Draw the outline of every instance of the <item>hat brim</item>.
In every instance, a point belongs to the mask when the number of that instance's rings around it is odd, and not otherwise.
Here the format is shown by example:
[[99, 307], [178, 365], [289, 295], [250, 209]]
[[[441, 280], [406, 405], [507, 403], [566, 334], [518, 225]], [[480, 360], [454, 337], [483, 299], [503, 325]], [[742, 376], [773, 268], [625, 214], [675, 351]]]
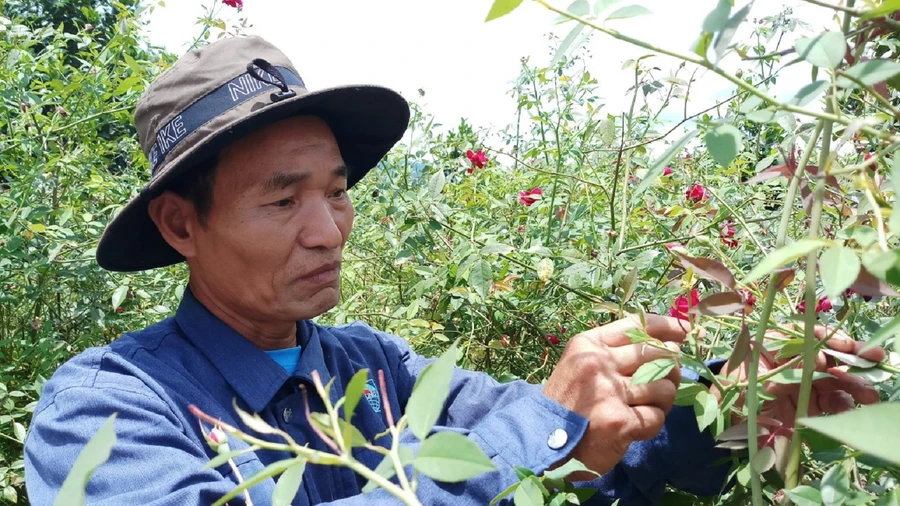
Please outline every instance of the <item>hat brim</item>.
[[241, 138], [274, 122], [301, 114], [310, 114], [322, 117], [333, 131], [344, 160], [349, 168], [348, 187], [352, 187], [382, 159], [402, 137], [408, 126], [410, 111], [405, 99], [393, 90], [376, 86], [343, 86], [309, 92], [263, 108], [248, 115], [211, 135], [171, 162], [168, 169], [157, 176], [110, 221], [98, 243], [96, 258], [99, 265], [108, 271], [131, 272], [164, 267], [182, 262], [185, 258], [166, 242], [149, 216], [148, 207], [151, 200], [161, 194], [172, 181], [185, 171]]

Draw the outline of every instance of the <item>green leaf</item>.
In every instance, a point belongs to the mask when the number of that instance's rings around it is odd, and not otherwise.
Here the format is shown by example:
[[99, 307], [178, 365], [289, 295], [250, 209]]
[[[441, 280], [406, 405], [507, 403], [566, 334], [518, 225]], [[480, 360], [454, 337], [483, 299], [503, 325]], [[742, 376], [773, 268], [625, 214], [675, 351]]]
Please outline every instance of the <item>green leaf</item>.
[[507, 254], [511, 253], [514, 249], [513, 247], [506, 244], [494, 242], [488, 242], [480, 251], [482, 255], [499, 254]]
[[822, 95], [827, 90], [829, 83], [825, 80], [820, 80], [807, 84], [799, 89], [791, 98], [786, 101], [787, 104], [795, 105], [799, 107], [805, 106]]
[[245, 490], [250, 488], [270, 478], [283, 472], [292, 467], [296, 466], [298, 461], [304, 459], [303, 457], [296, 457], [277, 461], [267, 466], [245, 480], [216, 501], [212, 506], [221, 506], [240, 494]]
[[883, 0], [879, 6], [864, 12], [859, 21], [865, 21], [890, 14], [897, 10], [900, 10], [900, 0]]
[[273, 491], [271, 504], [274, 506], [290, 506], [295, 498], [299, 490], [306, 465], [306, 460], [302, 457], [297, 458], [298, 463], [292, 467], [283, 472], [277, 481]]
[[860, 259], [852, 249], [841, 246], [837, 246], [824, 251], [820, 257], [819, 272], [828, 298], [837, 298], [857, 279], [861, 266]]
[[778, 111], [774, 109], [770, 108], [767, 108], [755, 111], [746, 114], [746, 118], [747, 120], [759, 123], [768, 123], [773, 122], [776, 118]]
[[257, 414], [252, 415], [238, 407], [236, 397], [233, 401], [233, 407], [235, 411], [239, 416], [242, 421], [248, 428], [261, 434], [278, 434], [278, 429], [271, 426], [266, 422]]
[[350, 423], [352, 417], [366, 387], [366, 383], [368, 376], [368, 369], [361, 369], [352, 377], [345, 390], [343, 409], [344, 411], [344, 419]]
[[487, 22], [498, 18], [508, 14], [520, 6], [523, 0], [494, 0], [489, 12], [485, 20]]
[[410, 429], [419, 440], [423, 440], [427, 437], [443, 410], [446, 399], [449, 394], [449, 388], [457, 358], [457, 347], [455, 343], [436, 360], [427, 366], [418, 377], [407, 405], [406, 412]]
[[733, 350], [728, 359], [728, 366], [726, 370], [726, 375], [729, 374], [740, 366], [740, 364], [744, 362], [750, 351], [751, 334], [746, 323], [742, 323], [741, 329], [738, 337], [735, 342]]
[[517, 488], [514, 495], [514, 506], [544, 506], [544, 500], [539, 483], [536, 477], [530, 476], [521, 482]]
[[[396, 470], [394, 466], [393, 461], [390, 455], [385, 455], [382, 460], [373, 471], [377, 474], [389, 480], [393, 478], [396, 474]], [[399, 455], [402, 466], [405, 466], [412, 462], [414, 458], [413, 452], [411, 448], [407, 446], [399, 446]], [[364, 493], [368, 493], [378, 488], [378, 484], [370, 479], [361, 490]]]
[[683, 136], [670, 146], [661, 156], [651, 163], [644, 177], [632, 194], [631, 198], [633, 202], [661, 175], [668, 163], [679, 153], [683, 150], [684, 146], [694, 138], [699, 132], [699, 130], [692, 130]]
[[693, 406], [695, 397], [702, 391], [707, 391], [707, 389], [702, 385], [698, 383], [691, 383], [684, 380], [678, 387], [675, 400], [675, 405], [682, 406]]
[[[867, 85], [871, 86], [891, 78], [900, 73], [900, 62], [884, 59], [882, 60], [871, 60], [858, 63], [847, 69], [843, 73], [854, 78]], [[849, 89], [853, 89], [859, 86], [856, 83], [846, 77], [841, 76], [836, 81], [836, 85]]]
[[112, 308], [115, 309], [121, 306], [127, 295], [129, 288], [127, 285], [121, 285], [113, 292], [112, 297]]
[[445, 184], [445, 176], [443, 170], [439, 169], [430, 177], [428, 184], [428, 190], [429, 196], [433, 199], [438, 199], [440, 196], [442, 191]]
[[589, 469], [581, 462], [576, 459], [570, 459], [564, 464], [556, 469], [545, 471], [543, 475], [544, 477], [555, 480], [565, 478], [571, 474], [577, 472], [586, 472], [594, 474], [599, 477], [601, 475]]
[[[591, 12], [591, 8], [590, 3], [586, 0], [574, 0], [566, 10], [566, 12], [578, 17], [587, 17]], [[556, 18], [555, 23], [558, 24], [572, 20], [569, 17], [561, 14]]]
[[900, 250], [890, 250], [886, 251], [879, 251], [865, 254], [861, 260], [866, 269], [875, 277], [893, 285], [900, 286]]
[[108, 460], [116, 440], [114, 428], [114, 421], [117, 415], [113, 413], [82, 449], [68, 475], [62, 485], [54, 502], [54, 506], [79, 506], [85, 504], [86, 497], [85, 490], [91, 476], [97, 468]]
[[705, 140], [709, 152], [717, 163], [723, 167], [727, 167], [734, 159], [740, 151], [742, 147], [742, 132], [734, 126], [729, 124], [723, 124], [706, 133]]
[[469, 276], [469, 284], [471, 288], [483, 298], [485, 298], [489, 295], [491, 283], [493, 282], [493, 275], [490, 263], [483, 259], [479, 259], [473, 266]]
[[836, 68], [842, 61], [846, 51], [846, 43], [844, 34], [839, 31], [827, 31], [810, 38], [801, 38], [796, 41], [794, 47], [798, 55], [808, 62], [815, 66], [830, 69]]
[[[798, 369], [786, 369], [771, 377], [768, 381], [783, 384], [798, 384], [801, 382], [802, 370]], [[824, 372], [813, 372], [813, 381], [829, 378], [835, 378], [832, 375]]]
[[423, 474], [435, 480], [443, 482], [456, 483], [468, 480], [482, 473], [496, 470], [495, 466], [476, 443], [461, 434], [454, 432], [437, 432], [424, 440], [413, 462], [413, 467]]
[[676, 249], [671, 251], [676, 255], [686, 267], [691, 267], [697, 275], [720, 283], [731, 290], [735, 290], [735, 279], [732, 273], [725, 265], [718, 261], [713, 259], [702, 257], [691, 257]]
[[693, 51], [696, 54], [706, 59], [708, 50], [713, 41], [713, 34], [710, 32], [703, 32], [699, 38], [694, 46]]
[[606, 9], [621, 1], [622, 0], [597, 0], [594, 6], [594, 14], [598, 14], [605, 9]]
[[828, 506], [841, 506], [847, 498], [850, 489], [849, 478], [844, 468], [840, 465], [834, 465], [824, 475], [820, 483], [820, 491], [823, 505]]
[[631, 381], [631, 385], [641, 385], [665, 378], [676, 365], [676, 361], [671, 358], [661, 358], [642, 364], [632, 376]]
[[520, 483], [516, 482], [509, 486], [502, 492], [496, 496], [492, 499], [488, 506], [493, 506], [497, 504], [497, 503], [511, 494], [519, 487]]
[[17, 492], [15, 488], [11, 486], [6, 486], [3, 490], [2, 496], [4, 500], [11, 504], [17, 504], [18, 498]]
[[652, 11], [640, 5], [630, 5], [618, 9], [605, 18], [608, 21], [618, 19], [625, 19], [643, 15], [652, 14]]
[[751, 461], [751, 468], [758, 474], [764, 473], [770, 469], [775, 465], [776, 458], [775, 451], [770, 447], [767, 446], [759, 449], [755, 456]]
[[821, 352], [832, 356], [849, 365], [862, 368], [870, 368], [875, 367], [878, 363], [864, 359], [855, 354], [851, 354], [837, 351], [829, 348], [824, 348]]
[[715, 396], [705, 390], [701, 390], [695, 395], [693, 406], [697, 420], [699, 430], [703, 431], [715, 421], [718, 415], [718, 402]]
[[13, 422], [14, 435], [20, 442], [24, 443], [27, 435], [26, 429], [22, 423], [18, 422]]
[[822, 499], [819, 490], [807, 485], [800, 485], [793, 489], [789, 490], [785, 490], [785, 494], [798, 506], [820, 506], [822, 503]]
[[862, 349], [861, 351], [866, 351], [875, 347], [883, 345], [886, 341], [895, 335], [900, 331], [900, 315], [897, 315], [886, 324], [880, 326], [876, 332]]
[[742, 24], [749, 13], [753, 3], [749, 3], [742, 8], [729, 19], [724, 28], [717, 34], [714, 46], [717, 62], [721, 60], [731, 43], [740, 25]]
[[719, 0], [716, 6], [704, 19], [702, 26], [703, 31], [714, 33], [718, 32], [725, 28], [729, 18], [732, 6], [731, 0]]
[[806, 255], [817, 248], [827, 248], [836, 244], [830, 240], [805, 238], [784, 246], [770, 253], [749, 272], [742, 282], [742, 284], [746, 285], [790, 262], [794, 261]]
[[233, 458], [243, 454], [257, 450], [260, 447], [253, 445], [249, 447], [218, 454], [203, 466], [206, 468], [213, 469], [222, 465], [223, 465]]
[[578, 22], [570, 31], [567, 35], [561, 42], [549, 64], [549, 67], [555, 67], [561, 60], [577, 37], [582, 32], [586, 25]]

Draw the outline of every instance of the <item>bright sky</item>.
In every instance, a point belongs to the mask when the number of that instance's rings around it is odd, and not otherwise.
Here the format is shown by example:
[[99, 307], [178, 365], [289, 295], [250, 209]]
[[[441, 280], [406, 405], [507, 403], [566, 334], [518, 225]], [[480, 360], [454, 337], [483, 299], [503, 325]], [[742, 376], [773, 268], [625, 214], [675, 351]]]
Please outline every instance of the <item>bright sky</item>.
[[[529, 55], [534, 63], [547, 64], [552, 54], [546, 34], [552, 32], [563, 38], [572, 25], [553, 25], [556, 15], [529, 0], [507, 17], [487, 23], [483, 22], [492, 0], [245, 0], [242, 14], [252, 25], [248, 33], [260, 35], [281, 48], [291, 58], [310, 90], [345, 84], [376, 84], [391, 87], [410, 99], [419, 100], [417, 89], [425, 89], [424, 105], [444, 126], [454, 127], [462, 116], [475, 126], [504, 126], [515, 118], [515, 104], [508, 92], [520, 69], [520, 58]], [[641, 0], [641, 4], [653, 11], [652, 15], [609, 22], [609, 26], [632, 36], [686, 52], [700, 32], [703, 17], [716, 4], [715, 0]], [[600, 81], [599, 94], [607, 101], [607, 111], [614, 114], [628, 107], [624, 95], [634, 75], [621, 69], [623, 61], [648, 53], [596, 32], [588, 44], [592, 54], [589, 69]], [[149, 33], [153, 42], [181, 55], [200, 29], [194, 24], [203, 11], [200, 0], [169, 0], [164, 8], [156, 9], [150, 16]], [[797, 0], [758, 0], [749, 18], [775, 14], [786, 4], [816, 31], [838, 26], [824, 11]], [[691, 111], [699, 111], [731, 93], [732, 87], [716, 75], [697, 73], [702, 79], [692, 90]], [[788, 93], [810, 81], [808, 65], [800, 65], [780, 79], [778, 88]], [[658, 56], [652, 61], [666, 74], [680, 63], [669, 57]], [[733, 54], [722, 63], [724, 68], [736, 68], [739, 59]], [[635, 3], [631, 0], [621, 0], [613, 9]], [[235, 17], [235, 10], [225, 7], [225, 13]], [[747, 0], [737, 0], [736, 11]], [[561, 0], [555, 3], [564, 7], [569, 0]]]

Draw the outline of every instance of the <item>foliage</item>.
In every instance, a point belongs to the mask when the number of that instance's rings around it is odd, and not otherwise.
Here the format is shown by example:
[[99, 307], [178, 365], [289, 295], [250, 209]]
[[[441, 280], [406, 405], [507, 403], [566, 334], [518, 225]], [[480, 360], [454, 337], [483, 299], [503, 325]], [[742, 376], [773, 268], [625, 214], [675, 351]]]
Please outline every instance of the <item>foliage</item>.
[[[681, 54], [631, 38], [627, 42], [687, 62], [666, 75], [649, 55], [623, 64], [634, 79], [626, 114], [609, 114], [579, 47], [586, 36], [626, 37], [607, 26], [647, 10], [606, 0], [574, 2], [567, 12], [538, 0], [574, 26], [568, 38], [551, 40], [555, 58], [546, 69], [524, 62], [511, 90], [519, 111], [512, 125], [492, 135], [464, 122], [447, 130], [414, 103], [409, 134], [353, 192], [357, 222], [344, 256], [343, 302], [319, 321], [339, 324], [358, 318], [403, 337], [421, 354], [451, 357], [458, 342], [458, 365], [487, 372], [500, 381], [546, 379], [571, 335], [632, 313], [663, 313], [691, 320], [696, 327], [677, 362], [718, 383], [725, 394], [721, 403], [701, 383], [683, 383], [675, 403], [693, 408], [699, 423], [735, 452], [734, 488], [706, 503], [733, 504], [790, 499], [798, 504], [892, 504], [897, 501], [900, 467], [875, 451], [886, 416], [866, 408], [853, 413], [874, 427], [849, 439], [842, 417], [808, 421], [792, 435], [756, 416], [765, 384], [801, 382], [808, 393], [811, 370], [797, 370], [817, 348], [812, 336], [790, 324], [816, 321], [894, 351], [882, 364], [831, 354], [854, 373], [876, 383], [890, 411], [900, 399], [899, 317], [900, 213], [894, 213], [900, 188], [897, 128], [900, 104], [896, 9], [845, 6], [848, 22], [784, 48], [780, 40], [803, 25], [789, 11], [756, 20], [749, 39], [734, 41], [735, 27], [750, 23], [750, 12], [723, 0], [706, 18], [694, 52]], [[114, 2], [103, 42], [95, 32], [37, 25], [24, 19], [2, 20], [0, 31], [0, 398], [0, 490], [6, 503], [25, 504], [21, 451], [30, 412], [47, 377], [67, 357], [172, 313], [186, 280], [183, 265], [134, 275], [101, 272], [92, 260], [96, 242], [109, 218], [142, 186], [148, 169], [130, 124], [130, 113], [144, 86], [175, 58], [146, 44], [139, 31], [139, 12]], [[446, 447], [440, 437], [423, 457], [393, 447], [383, 469], [356, 471], [412, 501], [402, 464], [438, 479], [464, 479], [473, 467], [432, 465]], [[337, 450], [317, 456], [318, 464], [353, 465], [351, 416], [356, 394], [349, 387], [346, 398], [310, 419]], [[421, 391], [392, 429], [406, 425], [425, 442], [443, 395], [448, 359], [423, 376]], [[562, 504], [578, 493], [549, 472], [538, 478], [520, 469], [521, 482], [510, 491], [516, 504]], [[711, 357], [753, 361], [764, 353], [785, 362], [783, 366], [740, 381], [714, 378], [703, 363]], [[693, 68], [704, 68], [736, 86], [734, 95], [716, 104], [692, 103]], [[811, 79], [794, 96], [771, 98], [768, 88], [790, 64], [809, 67]], [[265, 472], [284, 473], [278, 493], [290, 498], [312, 453], [296, 446], [295, 457]], [[229, 30], [215, 17], [220, 4], [211, 4], [195, 45]], [[746, 67], [732, 75], [715, 64], [730, 52], [742, 57]], [[498, 0], [487, 18], [510, 14], [522, 1]], [[675, 365], [666, 361], [647, 368], [641, 375], [647, 382]], [[663, 498], [666, 504], [702, 501], [674, 490]], [[663, 111], [684, 109], [682, 122], [663, 122]], [[750, 423], [731, 426], [731, 415], [748, 416]], [[784, 332], [785, 339], [761, 339], [772, 329]], [[220, 426], [231, 437], [254, 437]], [[637, 332], [631, 339], [657, 345]]]

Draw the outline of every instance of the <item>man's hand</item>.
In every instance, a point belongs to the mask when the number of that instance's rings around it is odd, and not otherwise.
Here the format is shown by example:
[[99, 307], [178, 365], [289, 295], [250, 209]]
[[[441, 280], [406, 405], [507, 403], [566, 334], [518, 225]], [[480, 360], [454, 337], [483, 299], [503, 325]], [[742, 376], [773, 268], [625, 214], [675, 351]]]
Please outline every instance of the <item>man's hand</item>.
[[[813, 383], [809, 406], [808, 416], [815, 416], [825, 413], [836, 414], [855, 408], [856, 404], [873, 404], [879, 402], [879, 394], [868, 381], [847, 373], [848, 366], [838, 366], [832, 356], [819, 351], [815, 361], [815, 371], [830, 373], [835, 378], [826, 378], [818, 380]], [[785, 427], [790, 428], [794, 425], [800, 384], [783, 384], [770, 382], [765, 385], [765, 391], [777, 399], [763, 403], [761, 414], [782, 423]], [[835, 333], [825, 344], [834, 351], [855, 355], [873, 362], [882, 362], [886, 356], [884, 350], [878, 346], [861, 353], [865, 343], [855, 341], [845, 334], [822, 326], [815, 326], [814, 333], [817, 339], [826, 339], [830, 334]], [[790, 359], [776, 359], [775, 354], [764, 350], [761, 355], [758, 372], [761, 376], [788, 362]], [[729, 376], [728, 380], [747, 381], [747, 367], [745, 363]], [[778, 333], [774, 332], [767, 334], [771, 337], [785, 337]], [[803, 364], [799, 363], [794, 366], [800, 369]]]
[[[648, 440], [657, 435], [664, 426], [665, 418], [673, 405], [681, 374], [680, 367], [674, 367], [667, 377], [644, 385], [631, 385], [631, 377], [642, 364], [661, 358], [672, 357], [686, 336], [687, 324], [676, 319], [647, 313], [645, 330], [650, 336], [665, 342], [670, 351], [643, 343], [633, 344], [625, 334], [627, 330], [641, 328], [640, 320], [633, 316], [581, 333], [571, 339], [542, 391], [545, 395], [589, 420], [587, 432], [569, 457], [578, 459], [594, 472], [604, 473], [612, 469], [622, 458], [633, 441]], [[572, 476], [575, 481], [592, 477]]]

